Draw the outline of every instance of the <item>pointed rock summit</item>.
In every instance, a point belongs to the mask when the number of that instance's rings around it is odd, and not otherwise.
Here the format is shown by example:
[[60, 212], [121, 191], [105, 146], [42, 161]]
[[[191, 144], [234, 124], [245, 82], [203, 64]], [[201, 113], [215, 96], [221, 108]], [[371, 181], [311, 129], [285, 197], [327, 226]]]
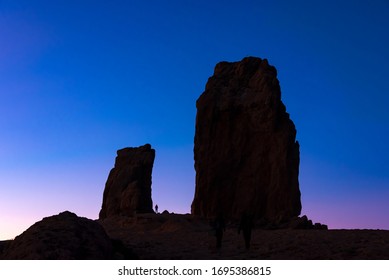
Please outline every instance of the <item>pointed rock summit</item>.
[[239, 62], [221, 62], [216, 65], [213, 76], [209, 78], [205, 90], [196, 102], [197, 109], [194, 154], [196, 175], [196, 183], [195, 194], [191, 209], [193, 214], [205, 217], [212, 217], [222, 213], [226, 218], [237, 219], [245, 212], [249, 213], [257, 219], [265, 218], [270, 221], [278, 221], [288, 219], [299, 215], [301, 211], [300, 192], [298, 179], [299, 169], [299, 144], [296, 140], [296, 129], [281, 99], [280, 87], [275, 67], [269, 65], [266, 59], [248, 57]]
[[132, 216], [136, 213], [152, 213], [151, 185], [152, 181], [152, 170], [155, 157], [155, 150], [151, 148], [151, 144], [147, 144], [136, 148], [125, 148], [117, 151], [117, 155], [114, 168], [110, 172], [105, 187], [103, 198], [102, 208], [98, 217], [102, 219], [113, 216]]

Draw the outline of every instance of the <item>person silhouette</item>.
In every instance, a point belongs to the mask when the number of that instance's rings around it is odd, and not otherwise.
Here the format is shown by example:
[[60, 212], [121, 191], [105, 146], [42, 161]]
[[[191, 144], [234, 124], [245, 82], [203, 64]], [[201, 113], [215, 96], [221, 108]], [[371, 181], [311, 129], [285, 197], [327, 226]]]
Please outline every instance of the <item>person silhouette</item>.
[[252, 230], [252, 226], [253, 220], [252, 222], [252, 217], [245, 212], [244, 212], [241, 217], [241, 218], [238, 230], [238, 234], [240, 234], [241, 229], [242, 230], [245, 244], [245, 248], [248, 249], [250, 248], [251, 234]]
[[158, 215], [158, 205], [156, 203], [155, 207], [155, 211]]

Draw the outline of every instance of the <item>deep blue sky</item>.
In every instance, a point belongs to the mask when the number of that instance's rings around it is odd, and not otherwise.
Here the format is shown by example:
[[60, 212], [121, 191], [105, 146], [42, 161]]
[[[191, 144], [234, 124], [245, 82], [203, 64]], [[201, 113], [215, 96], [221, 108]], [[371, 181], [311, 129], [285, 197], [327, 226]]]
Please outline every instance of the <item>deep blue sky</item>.
[[153, 201], [159, 204], [161, 210], [189, 213], [194, 191], [193, 144], [196, 108], [195, 101], [203, 91], [208, 77], [212, 75], [215, 64], [220, 61], [237, 61], [248, 55], [266, 58], [277, 68], [282, 90], [282, 98], [297, 128], [297, 137], [301, 145], [300, 187], [302, 192], [303, 213], [316, 222], [327, 223], [330, 228], [376, 228], [389, 229], [389, 147], [389, 85], [389, 1], [384, 1], [167, 1], [36, 1], [2, 0], [0, 4], [0, 239], [13, 237], [41, 218], [66, 210], [91, 218], [98, 218], [105, 181], [113, 164], [117, 149], [151, 143], [157, 152], [153, 175]]

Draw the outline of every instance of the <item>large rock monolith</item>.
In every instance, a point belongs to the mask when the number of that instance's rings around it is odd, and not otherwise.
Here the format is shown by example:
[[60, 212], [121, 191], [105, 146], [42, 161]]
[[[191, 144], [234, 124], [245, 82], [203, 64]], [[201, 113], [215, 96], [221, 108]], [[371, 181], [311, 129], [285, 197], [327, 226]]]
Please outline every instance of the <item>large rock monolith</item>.
[[291, 120], [281, 99], [281, 92], [276, 69], [268, 64], [266, 59], [247, 57], [241, 61], [232, 63], [222, 62], [216, 65], [213, 76], [209, 78], [205, 90], [196, 102], [197, 109], [194, 154], [196, 175], [196, 185], [194, 199], [192, 203], [192, 214], [207, 217], [212, 217], [222, 213], [226, 218], [237, 219], [245, 212], [249, 213], [257, 219], [263, 218], [272, 221], [286, 220], [299, 215], [301, 211], [300, 193], [298, 180], [299, 170], [299, 144], [296, 140], [296, 130], [294, 124]]
[[117, 151], [117, 155], [114, 168], [110, 172], [105, 187], [103, 198], [102, 208], [98, 217], [102, 219], [113, 216], [132, 216], [136, 213], [152, 213], [151, 182], [152, 184], [152, 170], [155, 157], [155, 150], [151, 148], [150, 144], [135, 148], [125, 148]]

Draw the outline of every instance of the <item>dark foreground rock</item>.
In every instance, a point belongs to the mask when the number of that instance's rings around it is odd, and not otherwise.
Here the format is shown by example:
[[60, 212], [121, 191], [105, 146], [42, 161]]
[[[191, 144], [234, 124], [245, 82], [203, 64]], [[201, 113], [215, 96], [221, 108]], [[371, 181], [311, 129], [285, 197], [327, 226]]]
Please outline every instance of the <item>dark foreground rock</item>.
[[9, 244], [13, 241], [9, 240], [3, 240], [5, 241], [0, 241], [0, 260], [1, 258], [1, 257], [6, 247], [10, 245]]
[[[42, 225], [43, 221], [39, 222], [13, 241], [0, 241], [0, 259], [122, 259], [195, 259], [265, 259], [274, 260], [278, 259], [299, 260], [314, 259], [323, 260], [340, 259], [338, 260], [358, 259], [389, 260], [389, 230], [326, 230], [279, 228], [267, 229], [254, 227], [252, 233], [250, 250], [246, 250], [242, 234], [238, 234], [238, 224], [228, 222], [223, 237], [221, 250], [216, 250], [216, 239], [210, 221], [193, 215], [168, 214], [137, 214], [132, 217], [116, 216], [97, 221], [103, 227], [110, 238], [102, 237], [96, 238], [95, 234], [85, 233], [85, 227], [76, 226], [70, 220], [85, 218], [76, 218], [70, 213], [50, 217], [45, 220], [46, 226]], [[69, 222], [54, 222], [52, 217]], [[93, 225], [87, 222], [88, 228], [96, 226], [96, 222], [92, 221]], [[98, 235], [105, 235], [99, 226]], [[5, 255], [1, 254], [1, 247], [5, 248]], [[305, 223], [305, 218], [301, 218], [298, 223]], [[53, 223], [57, 226], [48, 226]]]
[[[7, 244], [2, 255], [2, 259], [23, 259], [27, 260], [40, 259], [46, 260], [55, 259], [112, 259], [116, 256], [128, 254], [128, 252], [124, 250], [118, 245], [113, 243], [106, 233], [103, 227], [96, 222], [90, 219], [78, 217], [76, 214], [67, 211], [57, 215], [45, 218], [43, 220], [36, 223], [12, 241]], [[116, 245], [116, 252], [113, 245]]]
[[242, 233], [238, 235], [238, 228], [236, 224], [227, 222], [227, 227], [223, 237], [221, 250], [216, 250], [216, 238], [208, 220], [190, 215], [168, 214], [164, 215], [148, 214], [144, 214], [131, 217], [115, 217], [106, 219], [100, 222], [112, 238], [120, 239], [127, 247], [131, 247], [140, 259], [237, 259], [304, 260], [308, 259], [327, 260], [336, 259], [340, 260], [357, 259], [378, 259], [389, 260], [389, 231], [385, 230], [331, 230], [293, 229], [289, 228], [268, 230], [260, 228], [253, 228], [250, 249], [246, 251]]
[[100, 219], [118, 215], [127, 216], [132, 216], [136, 213], [153, 213], [151, 194], [152, 171], [155, 155], [155, 150], [148, 144], [137, 148], [125, 148], [117, 151], [117, 155], [114, 168], [110, 172], [104, 190], [102, 208], [99, 215]]
[[209, 78], [205, 90], [196, 102], [197, 111], [194, 153], [196, 176], [196, 186], [194, 199], [192, 205], [192, 214], [204, 217], [213, 217], [221, 213], [227, 218], [234, 219], [239, 219], [243, 212], [247, 212], [256, 219], [263, 218], [270, 221], [286, 221], [299, 215], [301, 210], [300, 192], [298, 179], [299, 169], [299, 145], [296, 141], [296, 129], [281, 99], [281, 92], [276, 69], [268, 64], [267, 59], [248, 57], [239, 62], [222, 62], [216, 65], [214, 75]]

